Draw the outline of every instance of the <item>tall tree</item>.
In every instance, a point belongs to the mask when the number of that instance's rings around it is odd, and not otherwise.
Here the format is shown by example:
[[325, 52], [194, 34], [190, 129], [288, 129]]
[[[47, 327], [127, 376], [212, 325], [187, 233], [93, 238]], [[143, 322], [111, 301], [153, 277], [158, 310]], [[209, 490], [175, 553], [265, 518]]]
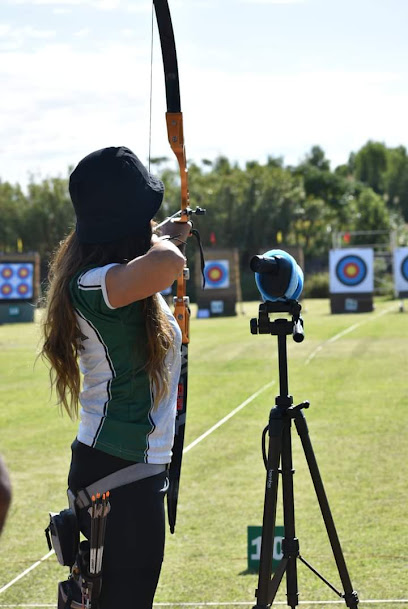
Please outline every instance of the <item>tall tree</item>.
[[400, 212], [403, 216], [406, 222], [408, 222], [408, 157], [405, 147], [402, 146], [387, 150], [387, 168], [383, 176], [384, 184], [384, 193], [389, 209], [395, 212]]
[[0, 182], [0, 251], [7, 252], [16, 250], [18, 246], [18, 240], [22, 238], [21, 226], [22, 218], [26, 205], [26, 200], [22, 191], [19, 185], [14, 186], [7, 182]]
[[75, 226], [75, 215], [68, 191], [67, 180], [59, 178], [44, 179], [39, 185], [31, 181], [28, 186], [27, 205], [21, 228], [25, 248], [38, 251], [43, 259], [47, 260], [58, 244]]
[[354, 161], [354, 175], [356, 179], [371, 187], [377, 193], [384, 193], [384, 174], [387, 168], [387, 151], [386, 147], [383, 143], [370, 141], [366, 145], [361, 148], [356, 155]]

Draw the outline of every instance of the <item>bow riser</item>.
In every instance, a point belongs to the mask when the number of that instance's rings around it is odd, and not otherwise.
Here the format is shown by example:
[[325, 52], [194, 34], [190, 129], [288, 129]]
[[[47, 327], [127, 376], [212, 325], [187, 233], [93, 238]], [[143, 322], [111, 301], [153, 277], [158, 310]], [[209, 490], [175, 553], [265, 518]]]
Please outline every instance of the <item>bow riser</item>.
[[174, 301], [175, 308], [174, 309], [174, 316], [176, 319], [182, 333], [182, 344], [186, 346], [189, 342], [189, 334], [190, 312], [188, 305], [189, 301], [188, 297], [184, 296], [186, 287], [185, 289], [186, 283], [184, 279], [177, 283], [177, 295]]
[[[177, 159], [180, 171], [181, 187], [181, 211], [185, 210], [189, 205], [188, 173], [184, 141], [183, 117], [181, 112], [175, 113], [168, 113], [166, 115], [168, 138], [170, 145]], [[188, 221], [188, 216], [182, 216], [179, 221]]]

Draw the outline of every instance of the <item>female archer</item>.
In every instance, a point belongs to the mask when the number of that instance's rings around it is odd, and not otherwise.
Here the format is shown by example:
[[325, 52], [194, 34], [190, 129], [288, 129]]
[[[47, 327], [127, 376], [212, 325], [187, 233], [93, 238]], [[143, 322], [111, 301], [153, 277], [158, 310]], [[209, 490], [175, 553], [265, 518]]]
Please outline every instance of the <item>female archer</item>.
[[[149, 609], [152, 605], [163, 559], [165, 526], [163, 500], [168, 485], [166, 469], [171, 459], [180, 363], [181, 331], [160, 293], [173, 282], [184, 267], [183, 247], [191, 228], [191, 223], [168, 221], [162, 228], [163, 238], [155, 235], [152, 221], [162, 202], [164, 191], [163, 183], [149, 173], [133, 152], [124, 147], [111, 147], [93, 152], [81, 161], [70, 176], [69, 189], [77, 220], [76, 227], [60, 245], [50, 267], [50, 285], [44, 322], [44, 342], [42, 353], [51, 365], [50, 377], [60, 403], [72, 418], [76, 418], [80, 407], [80, 422], [77, 436], [72, 444], [72, 458], [68, 480], [69, 489], [74, 495], [94, 482], [134, 464], [142, 464], [143, 478], [111, 490], [103, 560], [102, 588], [99, 602], [101, 609]], [[80, 528], [86, 537], [90, 537], [90, 517], [86, 508], [79, 511]]]

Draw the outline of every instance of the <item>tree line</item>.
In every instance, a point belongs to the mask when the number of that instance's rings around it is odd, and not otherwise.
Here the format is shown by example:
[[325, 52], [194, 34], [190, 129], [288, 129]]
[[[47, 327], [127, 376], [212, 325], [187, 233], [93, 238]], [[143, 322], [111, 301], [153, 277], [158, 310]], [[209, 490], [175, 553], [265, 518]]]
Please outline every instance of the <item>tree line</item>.
[[[298, 245], [303, 248], [306, 264], [313, 258], [327, 258], [327, 252], [331, 248], [333, 232], [367, 230], [396, 230], [402, 243], [407, 244], [408, 208], [408, 155], [405, 147], [391, 148], [380, 142], [368, 141], [358, 152], [349, 154], [348, 162], [333, 169], [320, 146], [314, 146], [297, 166], [285, 166], [283, 159], [270, 157], [265, 163], [250, 160], [242, 167], [224, 157], [189, 164], [190, 205], [204, 207], [208, 213], [195, 221], [204, 246], [235, 247], [239, 249], [242, 266], [246, 268], [252, 255], [263, 249]], [[0, 251], [8, 253], [20, 250], [40, 252], [44, 277], [49, 259], [59, 242], [75, 226], [75, 218], [68, 191], [68, 178], [46, 178], [38, 183], [32, 179], [24, 192], [19, 184], [0, 181]], [[151, 159], [154, 170], [164, 181], [166, 188], [165, 200], [158, 217], [159, 221], [178, 210], [179, 204], [179, 173], [172, 160], [165, 158]]]

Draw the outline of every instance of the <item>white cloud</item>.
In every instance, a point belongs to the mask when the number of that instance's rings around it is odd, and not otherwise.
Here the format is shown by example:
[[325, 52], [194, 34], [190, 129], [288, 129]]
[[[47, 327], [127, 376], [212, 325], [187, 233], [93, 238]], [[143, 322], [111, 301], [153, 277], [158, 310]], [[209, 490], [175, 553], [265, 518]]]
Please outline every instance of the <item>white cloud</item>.
[[120, 0], [97, 0], [90, 5], [99, 10], [105, 10], [110, 11], [119, 8], [120, 2]]
[[29, 40], [48, 40], [56, 37], [56, 30], [49, 30], [39, 29], [29, 25], [21, 27], [15, 28], [8, 24], [0, 24], [0, 51], [9, 51], [19, 49]]
[[91, 31], [90, 28], [89, 28], [85, 27], [87, 28], [83, 28], [74, 33], [74, 36], [78, 38], [83, 38], [88, 37]]
[[257, 4], [255, 5], [264, 4], [270, 5], [272, 4], [276, 5], [277, 4], [304, 4], [306, 0], [241, 0], [241, 4]]
[[126, 39], [135, 37], [136, 33], [136, 30], [128, 28], [123, 28], [120, 33], [123, 38], [127, 38]]
[[139, 0], [139, 2], [134, 2], [126, 3], [126, 5], [124, 5], [125, 10], [130, 13], [151, 13], [152, 9], [152, 3], [150, 2], [142, 2]]
[[8, 24], [0, 23], [0, 38], [7, 36], [12, 29], [10, 24]]
[[[190, 155], [197, 158], [192, 146], [198, 145], [199, 155], [211, 158], [219, 154], [224, 154], [235, 160], [238, 151], [240, 161], [284, 155], [286, 162], [296, 164], [299, 160], [299, 150], [306, 154], [313, 144], [321, 145], [335, 165], [346, 162], [349, 153], [359, 148], [370, 138], [385, 141], [391, 146], [401, 144], [401, 120], [408, 102], [408, 94], [402, 95], [396, 90], [401, 78], [398, 74], [375, 72], [309, 72], [285, 76], [273, 74], [200, 74], [195, 83], [193, 73], [186, 78], [189, 86], [184, 97], [186, 132], [190, 135], [186, 145]], [[200, 92], [199, 96], [195, 92], [195, 86]]]
[[[54, 44], [32, 53], [18, 52], [0, 54], [0, 88], [8, 94], [0, 96], [0, 178], [25, 183], [29, 171], [51, 174], [64, 173], [70, 164], [75, 164], [86, 152], [108, 145], [136, 145], [140, 155], [147, 156], [150, 82], [150, 65], [149, 48], [143, 43], [140, 48], [135, 45], [118, 45], [106, 47], [102, 53], [94, 52], [84, 53], [74, 52], [69, 45]], [[158, 64], [157, 70], [162, 77], [162, 68]], [[160, 96], [160, 87], [156, 87], [156, 96]], [[164, 126], [164, 103], [163, 99], [163, 122]]]
[[[285, 156], [285, 162], [294, 164], [316, 144], [321, 145], [334, 165], [346, 162], [349, 152], [359, 149], [369, 138], [384, 141], [390, 146], [401, 144], [401, 120], [408, 105], [408, 94], [397, 92], [403, 76], [390, 72], [310, 71], [284, 75], [267, 72], [206, 71], [189, 64], [187, 52], [180, 72], [187, 155], [197, 161], [224, 153], [232, 160], [265, 159], [267, 155]], [[46, 175], [65, 175], [67, 168], [92, 150], [110, 145], [128, 145], [143, 159], [147, 158], [149, 138], [150, 48], [143, 39], [133, 41], [130, 37], [125, 43], [106, 46], [99, 51], [80, 52], [67, 44], [49, 44], [35, 51], [0, 53], [0, 88], [8, 94], [0, 96], [0, 178], [24, 183], [29, 171]], [[156, 52], [153, 72], [152, 155], [173, 157], [167, 139], [164, 114], [165, 110], [164, 82], [161, 54]], [[2, 24], [0, 30], [7, 36], [10, 32], [9, 26]]]
[[65, 7], [70, 6], [89, 6], [98, 10], [107, 11], [118, 9], [121, 3], [121, 0], [8, 0], [9, 4], [20, 5], [42, 5], [61, 6]]
[[8, 0], [8, 3], [12, 5], [37, 5], [70, 6], [75, 5], [88, 4], [90, 0]]
[[[121, 9], [129, 13], [149, 13], [152, 9], [152, 3], [148, 1], [134, 0], [129, 2], [128, 0], [6, 0], [11, 5], [51, 6], [53, 14], [69, 14], [74, 6], [81, 8], [87, 7], [106, 12]], [[177, 6], [180, 3], [174, 2]]]
[[[346, 40], [340, 36], [315, 55], [315, 46], [308, 47], [310, 33], [298, 27], [297, 34], [266, 37], [260, 46], [257, 27], [247, 27], [248, 38], [242, 47], [242, 37], [225, 39], [222, 28], [212, 30], [213, 14], [209, 10], [196, 11], [197, 6], [217, 6], [220, 26], [230, 16], [229, 7], [235, 6], [234, 20], [239, 26], [244, 0], [171, 0], [171, 9], [176, 27], [187, 156], [197, 161], [223, 154], [242, 163], [250, 159], [264, 160], [267, 155], [284, 156], [286, 163], [297, 163], [315, 143], [322, 146], [333, 165], [345, 162], [350, 152], [359, 148], [369, 139], [385, 141], [388, 146], [407, 145], [404, 122], [408, 100], [407, 80], [402, 60], [404, 47], [399, 55], [386, 45], [387, 52], [377, 55], [375, 44], [364, 43], [350, 31]], [[147, 157], [149, 134], [151, 0], [7, 0], [14, 8], [14, 20], [21, 25], [14, 29], [4, 16], [0, 28], [0, 178], [23, 182], [29, 170], [53, 175], [60, 174], [91, 150], [108, 145], [129, 145], [143, 159]], [[165, 103], [162, 60], [155, 26], [155, 38], [152, 125], [152, 155], [173, 157], [167, 139], [164, 115]], [[315, 13], [319, 28], [327, 32], [332, 25], [331, 11]], [[289, 4], [297, 0], [245, 0], [247, 4]], [[58, 20], [51, 12], [78, 12], [75, 26], [72, 19]], [[370, 31], [370, 39], [379, 41], [385, 24], [381, 21], [379, 29]], [[89, 7], [106, 11], [89, 21]], [[47, 5], [49, 10], [21, 10], [22, 5], [36, 7]], [[304, 1], [312, 10], [318, 10], [317, 3]], [[211, 31], [211, 44], [200, 34]], [[30, 15], [30, 25], [22, 27], [26, 15]], [[274, 59], [278, 47], [280, 52], [279, 67]], [[366, 24], [366, 13], [355, 23]], [[51, 28], [58, 22], [58, 38]], [[367, 71], [357, 71], [356, 66], [368, 66]], [[136, 17], [126, 17], [130, 11], [138, 13]], [[401, 29], [399, 45], [405, 40]], [[384, 67], [383, 71], [376, 70], [376, 63]], [[108, 11], [114, 7], [119, 8], [115, 14]], [[205, 66], [217, 66], [214, 72]], [[196, 30], [190, 28], [193, 18]], [[345, 70], [334, 70], [340, 64]], [[248, 11], [242, 13], [248, 19]]]

